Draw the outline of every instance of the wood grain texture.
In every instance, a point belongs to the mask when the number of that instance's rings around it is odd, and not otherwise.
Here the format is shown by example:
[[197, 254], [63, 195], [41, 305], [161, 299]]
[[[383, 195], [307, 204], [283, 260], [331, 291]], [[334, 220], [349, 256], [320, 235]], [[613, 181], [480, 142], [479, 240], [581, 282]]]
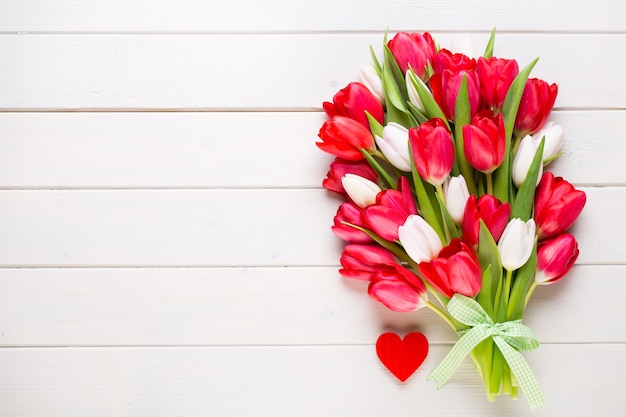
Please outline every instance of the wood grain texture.
[[[0, 188], [232, 188], [319, 188], [333, 158], [317, 150], [314, 144], [318, 131], [327, 116], [319, 112], [212, 112], [208, 113], [182, 112], [98, 113], [0, 113]], [[626, 114], [622, 111], [556, 111], [550, 119], [564, 127], [565, 139], [562, 157], [549, 166], [549, 170], [577, 185], [626, 185], [626, 170], [622, 169], [626, 146], [623, 134], [626, 130]], [[248, 162], [236, 164], [237, 159]]]
[[379, 2], [361, 2], [353, 0], [306, 0], [295, 3], [288, 0], [266, 0], [262, 2], [252, 2], [245, 0], [232, 0], [228, 2], [216, 2], [197, 0], [183, 0], [175, 2], [147, 0], [109, 0], [105, 2], [94, 0], [1, 0], [0, 5], [0, 32], [109, 32], [113, 31], [134, 32], [200, 32], [367, 31], [402, 30], [423, 31], [427, 30], [488, 31], [495, 26], [502, 31], [562, 30], [571, 31], [625, 31], [626, 12], [620, 4], [610, 0], [600, 0], [592, 3], [578, 0], [569, 1], [566, 8], [558, 2], [549, 3], [539, 0], [528, 0], [522, 3], [496, 2], [485, 0], [466, 2], [443, 0], [433, 3], [409, 1]]
[[[371, 62], [369, 47], [382, 48], [382, 34], [360, 34], [168, 35], [0, 35], [0, 53], [4, 58], [0, 70], [0, 109], [27, 110], [125, 109], [230, 110], [303, 110], [320, 109], [322, 102], [329, 99], [349, 82], [358, 79], [359, 68]], [[613, 53], [626, 42], [626, 34], [503, 34], [498, 35], [495, 52], [497, 56], [516, 58], [522, 68], [540, 56], [532, 75], [560, 85], [557, 107], [598, 108], [626, 108], [626, 85], [616, 82], [626, 64], [626, 55]], [[597, 77], [597, 61], [580, 58], [580, 51], [592, 51], [603, 58], [603, 76]], [[478, 52], [483, 50], [488, 38], [486, 33], [474, 38]], [[453, 33], [436, 34], [441, 46], [449, 45]]]

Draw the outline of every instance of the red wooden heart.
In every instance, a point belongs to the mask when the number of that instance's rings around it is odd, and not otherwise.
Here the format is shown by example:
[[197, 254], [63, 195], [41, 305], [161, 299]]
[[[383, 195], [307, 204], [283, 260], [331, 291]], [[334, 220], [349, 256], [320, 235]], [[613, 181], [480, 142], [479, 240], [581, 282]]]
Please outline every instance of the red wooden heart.
[[422, 333], [414, 332], [409, 333], [402, 339], [395, 333], [389, 332], [380, 335], [376, 343], [376, 349], [378, 357], [391, 373], [404, 383], [419, 367], [425, 359], [428, 353], [428, 340]]

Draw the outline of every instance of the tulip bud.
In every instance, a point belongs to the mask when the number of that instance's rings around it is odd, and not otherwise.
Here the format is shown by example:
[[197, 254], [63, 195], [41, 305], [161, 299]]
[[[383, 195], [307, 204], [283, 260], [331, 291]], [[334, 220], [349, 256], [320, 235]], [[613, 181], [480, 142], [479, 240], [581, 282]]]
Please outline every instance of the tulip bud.
[[541, 242], [538, 246], [538, 264], [535, 276], [535, 282], [540, 285], [546, 285], [557, 281], [567, 274], [576, 260], [579, 254], [578, 245], [574, 237], [570, 234], [565, 233], [555, 238]]
[[375, 69], [370, 65], [365, 65], [360, 68], [360, 75], [361, 81], [378, 101], [384, 104], [385, 100], [384, 95], [384, 91], [382, 81]]
[[336, 158], [330, 165], [330, 168], [325, 179], [323, 180], [322, 184], [325, 189], [332, 191], [344, 197], [347, 196], [342, 184], [341, 178], [348, 173], [355, 174], [375, 182], [378, 178], [377, 174], [367, 161], [363, 160], [357, 161], [351, 161], [340, 158]]
[[427, 65], [432, 62], [432, 60], [436, 53], [436, 49], [434, 41], [428, 31], [422, 34], [416, 33], [398, 32], [388, 43], [388, 47], [403, 73], [406, 73], [407, 69], [411, 68], [421, 80], [425, 78]]
[[481, 218], [487, 227], [495, 242], [498, 242], [509, 219], [511, 208], [508, 202], [502, 203], [495, 197], [489, 194], [485, 194], [476, 200], [476, 195], [470, 195], [467, 201], [463, 219], [462, 228], [464, 240], [473, 246], [479, 244], [480, 228]]
[[398, 230], [399, 239], [405, 250], [411, 259], [417, 263], [428, 261], [437, 256], [442, 247], [442, 243], [436, 232], [423, 218], [418, 215], [412, 215], [407, 218], [405, 222]]
[[466, 205], [469, 195], [467, 184], [465, 178], [461, 175], [453, 177], [449, 177], [444, 184], [444, 195], [446, 207], [450, 215], [456, 224], [458, 225], [462, 224]]
[[342, 184], [346, 192], [352, 201], [359, 207], [364, 208], [376, 202], [376, 196], [382, 189], [375, 183], [367, 179], [354, 174], [347, 174], [342, 177]]
[[344, 202], [339, 207], [333, 221], [334, 224], [331, 227], [332, 232], [338, 237], [350, 243], [370, 243], [374, 240], [363, 231], [351, 226], [354, 225], [364, 227], [362, 219], [362, 214], [363, 210], [355, 204], [351, 202]]
[[516, 136], [520, 137], [536, 132], [544, 125], [552, 110], [558, 93], [558, 86], [555, 84], [549, 84], [542, 80], [536, 78], [532, 78], [527, 80], [519, 105], [514, 127]]
[[383, 304], [392, 311], [405, 312], [414, 311], [427, 305], [428, 300], [426, 288], [422, 281], [412, 272], [398, 264], [392, 264], [387, 268], [383, 269], [376, 273], [370, 283], [367, 291], [370, 296]]
[[323, 109], [329, 117], [342, 116], [352, 119], [360, 123], [365, 127], [369, 129], [370, 127], [366, 112], [370, 114], [375, 119], [382, 124], [384, 120], [384, 110], [381, 103], [370, 91], [364, 84], [357, 82], [352, 82], [335, 94], [333, 98], [333, 102], [323, 102]]
[[410, 68], [406, 73], [405, 77], [405, 81], [409, 100], [419, 111], [425, 112], [425, 108], [421, 99], [413, 83], [410, 78], [411, 74], [417, 77]]
[[[512, 178], [515, 185], [519, 188], [526, 178], [534, 157], [537, 151], [539, 144], [533, 140], [531, 136], [527, 134], [521, 141], [514, 159], [512, 169]], [[543, 164], [540, 164], [536, 185], [540, 181], [543, 170]]]
[[486, 174], [493, 172], [503, 161], [505, 155], [506, 143], [505, 125], [502, 113], [495, 114], [490, 110], [483, 110], [475, 115], [472, 119], [471, 124], [463, 126], [464, 151], [468, 161], [474, 168]]
[[577, 190], [568, 182], [561, 177], [556, 177], [550, 172], [545, 172], [535, 192], [534, 207], [534, 216], [538, 229], [538, 235], [540, 240], [556, 236], [566, 231], [574, 222], [581, 212], [586, 202], [586, 195], [582, 190]]
[[471, 58], [475, 57], [474, 47], [473, 44], [472, 39], [468, 33], [461, 35], [455, 35], [452, 40], [450, 50], [454, 53], [459, 53]]
[[[448, 120], [454, 120], [455, 114], [456, 101], [461, 84], [464, 78], [466, 79], [470, 109], [470, 117], [472, 117], [479, 111], [481, 102], [480, 87], [478, 76], [475, 70], [469, 70], [463, 69], [454, 71], [446, 68], [443, 72], [436, 72], [430, 79], [429, 83], [433, 97], [441, 109]], [[474, 59], [469, 62], [475, 65]], [[453, 65], [449, 63], [443, 65]], [[459, 64], [463, 66], [468, 64]]]
[[518, 218], [514, 218], [508, 223], [503, 232], [499, 242], [498, 247], [501, 259], [502, 265], [507, 271], [513, 271], [518, 269], [526, 263], [530, 257], [534, 248], [535, 232], [535, 223], [532, 218], [526, 222]]
[[365, 159], [360, 149], [371, 151], [375, 150], [375, 142], [370, 130], [360, 123], [347, 117], [340, 116], [336, 116], [325, 122], [320, 129], [318, 136], [322, 141], [315, 144], [323, 151], [344, 159], [356, 161]]
[[535, 132], [532, 136], [538, 147], [543, 137], [545, 137], [543, 154], [542, 159], [545, 162], [555, 157], [560, 151], [564, 138], [564, 134], [562, 126], [558, 125], [551, 121], [548, 121], [539, 131]]
[[381, 151], [392, 165], [402, 171], [407, 172], [411, 172], [411, 167], [409, 151], [409, 132], [407, 128], [395, 122], [389, 122], [383, 129], [383, 137], [375, 136], [375, 140]]
[[371, 280], [377, 272], [388, 267], [389, 264], [395, 263], [395, 259], [392, 253], [377, 245], [348, 244], [344, 248], [340, 260], [342, 267], [339, 272], [342, 277], [363, 280]]
[[442, 185], [445, 180], [449, 175], [453, 166], [455, 154], [451, 134], [442, 119], [434, 118], [418, 126], [409, 130], [409, 141], [413, 155], [415, 165], [420, 176], [427, 182], [433, 185], [438, 186]]

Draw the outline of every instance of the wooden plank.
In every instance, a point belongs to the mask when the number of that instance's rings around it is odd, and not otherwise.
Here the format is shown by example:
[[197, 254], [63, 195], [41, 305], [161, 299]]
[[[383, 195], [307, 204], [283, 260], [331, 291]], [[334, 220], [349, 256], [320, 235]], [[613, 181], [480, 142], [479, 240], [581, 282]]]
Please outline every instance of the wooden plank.
[[[340, 200], [322, 190], [136, 190], [82, 191], [0, 191], [0, 266], [314, 266], [337, 265], [342, 244], [329, 230]], [[617, 240], [624, 234], [624, 225], [618, 221], [626, 208], [626, 188], [620, 187], [585, 188], [589, 201], [573, 230], [580, 243], [581, 253], [579, 260], [581, 264], [620, 264], [624, 262], [622, 246]]]
[[365, 4], [353, 0], [335, 1], [328, 0], [291, 2], [284, 0], [268, 0], [261, 3], [237, 0], [227, 2], [192, 0], [184, 0], [174, 3], [143, 0], [110, 0], [106, 2], [71, 0], [3, 0], [0, 4], [0, 31], [11, 32], [104, 32], [119, 31], [138, 32], [253, 31], [257, 32], [292, 31], [318, 31], [451, 30], [461, 31], [474, 30], [486, 31], [495, 26], [500, 30], [528, 30], [599, 31], [624, 31], [625, 9], [614, 1], [602, 0], [595, 2], [572, 1], [565, 7], [561, 4], [535, 0], [510, 4], [481, 0], [470, 3], [442, 0], [435, 4], [416, 2], [390, 2]]
[[[203, 188], [319, 188], [333, 158], [314, 147], [318, 131], [326, 117], [323, 113], [296, 112], [292, 113], [240, 113], [228, 112], [206, 113], [157, 112], [133, 113], [0, 113], [0, 188], [188, 188], [192, 187]], [[555, 111], [551, 119], [564, 126], [566, 137], [562, 157], [548, 168], [577, 185], [626, 185], [626, 171], [622, 169], [622, 156], [626, 154], [626, 143], [620, 134], [626, 130], [626, 117], [623, 111]], [[255, 163], [237, 163], [242, 160], [249, 160]]]
[[562, 415], [585, 417], [593, 415], [620, 416], [626, 405], [626, 399], [622, 394], [626, 386], [623, 376], [626, 371], [626, 344], [576, 345], [543, 345], [536, 351], [524, 353], [548, 401], [547, 405], [532, 413], [522, 393], [518, 402], [504, 397], [491, 404], [485, 399], [482, 383], [468, 360], [464, 362], [445, 387], [437, 391], [434, 383], [425, 381], [427, 376], [449, 350], [449, 346], [431, 346], [429, 357], [413, 377], [403, 384], [397, 382], [376, 359], [374, 345], [348, 346], [189, 348], [164, 348], [142, 349], [125, 348], [17, 349], [0, 349], [0, 414], [13, 417], [29, 417], [43, 415], [54, 417], [142, 416], [167, 417], [174, 415], [187, 416], [302, 416], [341, 415], [380, 416], [394, 410], [394, 416], [435, 415], [460, 415], [475, 417], [511, 415], [536, 417]]
[[[0, 67], [0, 109], [10, 110], [135, 109], [265, 109], [320, 109], [322, 102], [331, 98], [336, 91], [357, 78], [360, 66], [370, 63], [369, 45], [380, 49], [383, 34], [351, 34], [183, 35], [7, 35], [0, 37], [0, 55], [3, 63]], [[516, 58], [523, 67], [536, 57], [541, 58], [532, 75], [561, 85], [557, 106], [591, 108], [626, 108], [626, 84], [614, 82], [621, 76], [620, 68], [626, 67], [626, 56], [615, 53], [626, 41], [626, 34], [601, 35], [593, 34], [503, 34], [499, 35], [496, 46], [496, 56]], [[594, 60], [580, 59], [580, 52], [586, 49], [603, 58], [603, 77], [597, 77], [597, 66]], [[436, 37], [443, 47], [450, 42], [452, 33]], [[475, 39], [476, 45], [485, 45], [488, 34], [478, 34]]]
[[[0, 269], [0, 346], [76, 346], [273, 345], [348, 345], [373, 343], [379, 334], [390, 329], [400, 332], [415, 330], [425, 333], [432, 343], [453, 343], [457, 336], [443, 321], [427, 308], [414, 313], [395, 313], [367, 297], [366, 282], [346, 280], [340, 277], [335, 267], [301, 268], [201, 268], [29, 269]], [[533, 329], [541, 343], [626, 343], [626, 326], [599, 288], [623, 289], [624, 266], [577, 266], [564, 280], [551, 286], [537, 289], [528, 308], [525, 323]], [[580, 294], [585, 294], [585, 309], [579, 306]]]

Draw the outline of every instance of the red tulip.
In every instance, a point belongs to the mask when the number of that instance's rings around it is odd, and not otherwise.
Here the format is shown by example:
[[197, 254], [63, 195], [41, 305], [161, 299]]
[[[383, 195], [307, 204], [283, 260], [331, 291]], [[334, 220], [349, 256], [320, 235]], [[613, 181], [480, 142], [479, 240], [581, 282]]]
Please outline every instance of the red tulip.
[[554, 84], [549, 85], [546, 81], [534, 78], [527, 80], [521, 99], [518, 110], [514, 127], [516, 136], [523, 137], [528, 134], [532, 134], [541, 128], [547, 120], [553, 108], [558, 92], [558, 86]]
[[432, 93], [435, 100], [442, 110], [448, 120], [454, 120], [456, 100], [463, 78], [466, 77], [470, 107], [470, 116], [474, 116], [480, 107], [480, 85], [477, 73], [474, 71], [465, 70], [455, 71], [445, 69], [443, 72], [433, 74], [429, 81]]
[[403, 175], [400, 178], [398, 190], [388, 189], [381, 192], [377, 195], [376, 204], [369, 206], [363, 210], [362, 218], [367, 228], [371, 230], [379, 236], [389, 241], [393, 241], [398, 240], [398, 229], [406, 220], [409, 215], [417, 214], [417, 210], [408, 181]]
[[568, 273], [579, 255], [578, 245], [574, 237], [570, 234], [565, 233], [549, 240], [540, 242], [538, 246], [538, 262], [537, 271], [535, 275], [535, 282], [538, 284], [550, 284], [560, 279]]
[[454, 148], [451, 133], [446, 126], [443, 120], [435, 118], [421, 124], [416, 128], [409, 129], [409, 141], [416, 167], [419, 174], [425, 181], [436, 186], [442, 185], [450, 173], [454, 162]]
[[447, 297], [451, 297], [456, 293], [464, 295], [468, 297], [473, 297], [480, 291], [482, 283], [482, 270], [476, 254], [468, 245], [457, 238], [452, 240], [450, 244], [442, 249], [437, 258], [434, 259], [429, 262], [423, 262], [419, 264], [419, 271], [433, 288]]
[[586, 202], [586, 196], [584, 192], [576, 189], [568, 182], [561, 177], [556, 177], [550, 172], [545, 172], [536, 190], [534, 204], [535, 209], [534, 214], [534, 218], [537, 225], [538, 235], [540, 240], [556, 236], [566, 231], [574, 222], [581, 212]]
[[329, 117], [342, 116], [348, 117], [359, 122], [369, 129], [369, 122], [365, 112], [369, 112], [379, 123], [383, 124], [384, 118], [384, 110], [382, 105], [366, 86], [358, 82], [352, 82], [335, 94], [333, 98], [333, 102], [324, 102], [323, 105], [324, 110]]
[[433, 65], [435, 73], [440, 73], [446, 70], [450, 70], [454, 72], [465, 70], [473, 71], [476, 67], [476, 60], [461, 53], [454, 53], [447, 49], [441, 49], [436, 56], [435, 61]]
[[397, 264], [392, 264], [389, 268], [383, 269], [376, 273], [368, 288], [368, 292], [370, 296], [380, 302], [393, 311], [404, 312], [414, 311], [426, 305], [428, 300], [425, 286], [417, 276], [407, 269]]
[[344, 159], [356, 161], [365, 159], [359, 149], [364, 149], [368, 151], [373, 151], [375, 147], [374, 139], [369, 129], [368, 129], [358, 122], [349, 118], [342, 116], [336, 116], [323, 124], [318, 135], [323, 140], [315, 144], [323, 151]]
[[464, 241], [473, 246], [479, 244], [480, 220], [482, 219], [496, 242], [499, 240], [508, 222], [510, 214], [510, 206], [508, 202], [503, 204], [495, 197], [488, 194], [484, 194], [477, 200], [475, 195], [470, 195], [467, 201], [463, 217], [462, 228]]
[[343, 277], [362, 280], [371, 280], [375, 274], [389, 265], [395, 263], [395, 259], [392, 253], [385, 249], [377, 245], [347, 244], [344, 248], [340, 260], [342, 267], [339, 272]]
[[480, 88], [485, 107], [492, 108], [490, 107], [501, 108], [507, 93], [513, 81], [520, 71], [516, 60], [503, 59], [492, 57], [488, 59], [480, 57], [477, 62], [477, 71], [480, 82]]
[[344, 197], [348, 197], [343, 186], [341, 179], [344, 175], [349, 173], [357, 175], [377, 183], [378, 178], [377, 174], [365, 160], [355, 161], [346, 160], [341, 158], [336, 158], [331, 164], [327, 176], [322, 183], [323, 187]]
[[407, 69], [411, 68], [419, 78], [424, 79], [426, 75], [426, 68], [432, 61], [436, 54], [436, 50], [434, 42], [430, 34], [426, 32], [423, 34], [415, 33], [399, 32], [388, 42], [388, 46], [391, 52], [403, 73], [406, 73]]
[[475, 115], [472, 120], [470, 125], [463, 125], [464, 152], [468, 161], [473, 167], [482, 172], [487, 174], [493, 172], [502, 162], [504, 158], [506, 147], [506, 138], [504, 121], [501, 113], [494, 115], [493, 110], [483, 110]]
[[362, 209], [352, 202], [345, 202], [340, 205], [334, 218], [334, 224], [331, 228], [332, 232], [339, 238], [351, 243], [359, 243], [364, 244], [373, 242], [372, 238], [368, 236], [365, 232], [359, 230], [343, 222], [348, 223], [355, 226], [366, 227], [362, 220]]

